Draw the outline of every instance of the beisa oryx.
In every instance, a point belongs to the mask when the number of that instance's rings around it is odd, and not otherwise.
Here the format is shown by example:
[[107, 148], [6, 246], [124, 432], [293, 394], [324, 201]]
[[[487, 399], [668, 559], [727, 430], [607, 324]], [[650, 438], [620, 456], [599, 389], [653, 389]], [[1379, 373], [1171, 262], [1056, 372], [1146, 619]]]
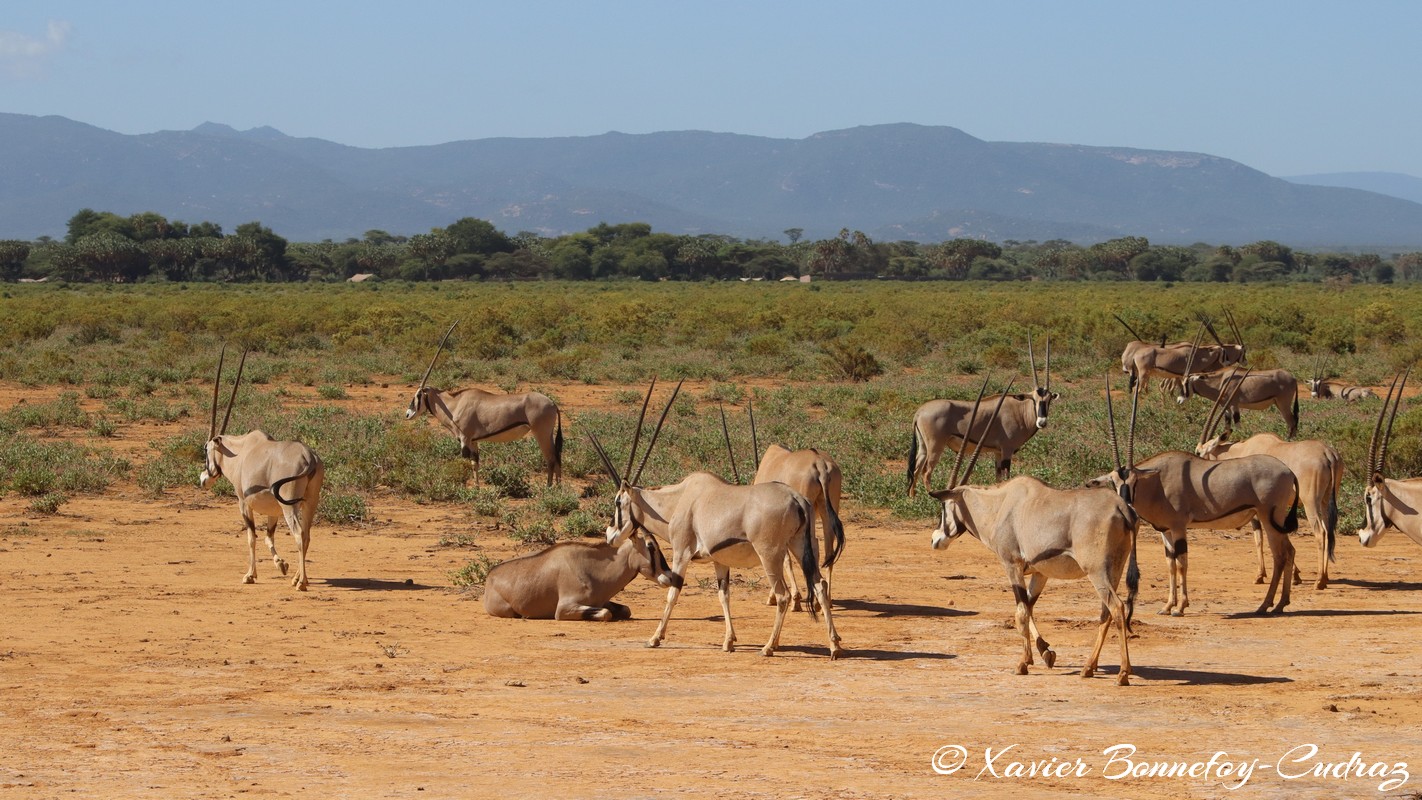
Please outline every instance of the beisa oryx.
[[560, 409], [546, 395], [536, 392], [513, 394], [492, 393], [475, 388], [444, 390], [427, 387], [429, 377], [454, 328], [460, 323], [457, 319], [444, 335], [404, 416], [409, 421], [425, 410], [458, 438], [462, 456], [471, 460], [477, 478], [480, 463], [479, 444], [517, 441], [531, 434], [541, 450], [546, 470], [547, 486], [561, 481], [562, 470], [563, 434]]
[[[1050, 335], [1046, 338], [1045, 385], [1040, 385], [1030, 335], [1027, 348], [1032, 371], [1034, 388], [1029, 394], [1003, 395], [1000, 414], [992, 420], [982, 419], [970, 425], [971, 402], [942, 399], [927, 401], [914, 415], [912, 438], [907, 464], [907, 494], [913, 497], [920, 479], [926, 489], [931, 489], [931, 475], [947, 447], [960, 449], [964, 441], [980, 443], [983, 449], [996, 454], [996, 475], [1000, 482], [1010, 475], [1012, 457], [1037, 431], [1047, 427], [1051, 403], [1061, 396], [1051, 391], [1050, 354]], [[989, 403], [998, 398], [988, 398]]]
[[217, 423], [217, 405], [225, 355], [225, 345], [220, 355], [213, 393], [209, 438], [205, 447], [205, 466], [199, 477], [199, 486], [210, 489], [219, 477], [226, 477], [233, 487], [247, 534], [249, 566], [242, 583], [254, 583], [256, 567], [256, 514], [265, 516], [265, 540], [275, 565], [284, 576], [288, 571], [288, 563], [277, 555], [273, 535], [279, 519], [284, 518], [294, 538], [297, 549], [297, 571], [291, 582], [298, 590], [305, 591], [308, 585], [307, 558], [312, 528], [324, 480], [324, 464], [312, 449], [301, 442], [275, 440], [260, 429], [238, 436], [226, 434], [247, 354], [243, 352], [221, 427]]
[[[816, 608], [824, 613], [831, 660], [844, 652], [833, 623], [828, 586], [819, 569], [817, 543], [813, 533], [813, 508], [805, 498], [783, 483], [771, 483], [736, 486], [708, 472], [693, 472], [675, 485], [644, 489], [637, 484], [672, 404], [669, 400], [637, 471], [631, 472], [643, 423], [640, 418], [625, 472], [619, 473], [595, 435], [589, 437], [608, 471], [619, 487], [614, 499], [613, 519], [607, 530], [608, 543], [616, 544], [635, 534], [653, 535], [665, 541], [672, 552], [667, 601], [660, 623], [646, 645], [659, 647], [684, 582], [685, 572], [693, 560], [710, 560], [715, 564], [717, 591], [726, 622], [723, 650], [733, 652], [736, 641], [730, 610], [730, 568], [762, 568], [777, 598], [776, 615], [770, 638], [760, 652], [767, 657], [774, 654], [791, 600], [783, 572], [788, 553], [794, 552], [815, 602], [807, 604], [812, 618], [817, 618]], [[653, 390], [649, 388], [643, 416]]]
[[1249, 371], [1239, 374], [1237, 368], [1228, 373], [1218, 372], [1203, 374], [1193, 371], [1193, 363], [1187, 362], [1186, 372], [1179, 385], [1176, 401], [1182, 405], [1195, 393], [1213, 402], [1228, 394], [1226, 409], [1232, 421], [1237, 424], [1240, 419], [1240, 409], [1262, 410], [1275, 407], [1285, 422], [1288, 440], [1297, 435], [1300, 409], [1298, 396], [1299, 386], [1297, 378], [1287, 370], [1279, 369]]
[[[826, 585], [832, 589], [832, 570], [843, 551], [845, 540], [844, 527], [838, 512], [841, 500], [843, 478], [840, 466], [830, 455], [816, 448], [792, 449], [780, 444], [771, 444], [766, 449], [758, 464], [752, 484], [778, 482], [785, 484], [810, 501], [823, 531], [824, 560], [822, 566]], [[792, 597], [792, 611], [802, 610], [802, 598], [794, 576], [795, 564], [787, 564], [787, 577]], [[722, 423], [733, 475], [737, 484], [741, 483], [723, 409]], [[748, 414], [750, 422], [753, 453], [760, 452], [752, 403], [748, 400]], [[767, 599], [767, 605], [774, 605], [778, 602], [772, 590]]]
[[489, 570], [484, 582], [483, 604], [486, 612], [495, 617], [538, 619], [610, 621], [630, 619], [632, 610], [627, 606], [611, 600], [639, 575], [666, 586], [670, 576], [670, 569], [655, 539], [651, 536], [633, 535], [617, 547], [603, 543], [562, 542], [537, 553], [502, 562]]
[[[1222, 432], [1216, 433], [1227, 414], [1228, 397], [1224, 402], [1217, 400], [1206, 420], [1195, 454], [1214, 461], [1259, 454], [1274, 456], [1287, 465], [1298, 481], [1300, 502], [1313, 530], [1318, 552], [1318, 574], [1315, 587], [1321, 589], [1327, 588], [1329, 562], [1333, 560], [1338, 520], [1337, 496], [1343, 478], [1344, 466], [1340, 455], [1334, 447], [1320, 440], [1285, 441], [1273, 433], [1260, 433], [1241, 441], [1229, 441], [1231, 430], [1227, 424]], [[1253, 524], [1259, 567], [1256, 583], [1263, 583], [1266, 573], [1262, 532], [1256, 520]], [[1302, 582], [1296, 564], [1295, 583]]]
[[1373, 399], [1377, 396], [1370, 387], [1352, 385], [1327, 378], [1323, 373], [1321, 358], [1314, 363], [1313, 375], [1307, 382], [1310, 392], [1310, 396], [1315, 399], [1341, 399], [1348, 402], [1354, 402], [1367, 399]]
[[[1033, 609], [1048, 579], [1088, 579], [1102, 602], [1098, 633], [1092, 652], [1082, 669], [1083, 678], [1094, 675], [1104, 643], [1115, 621], [1121, 645], [1118, 685], [1128, 685], [1131, 671], [1127, 642], [1131, 615], [1139, 583], [1135, 543], [1139, 520], [1130, 503], [1130, 473], [1120, 491], [1109, 488], [1054, 489], [1032, 476], [1021, 476], [988, 488], [958, 484], [960, 467], [967, 442], [959, 446], [947, 489], [930, 493], [942, 503], [939, 523], [931, 538], [933, 548], [942, 550], [965, 532], [977, 538], [998, 557], [1008, 577], [1016, 603], [1015, 623], [1023, 642], [1023, 653], [1015, 671], [1026, 675], [1036, 647], [1048, 669], [1054, 667], [1057, 656], [1037, 629]], [[1121, 465], [1113, 418], [1111, 430], [1119, 472], [1129, 472]], [[1116, 590], [1124, 572], [1129, 592], [1124, 602]], [[970, 475], [980, 449], [976, 446], [963, 477]], [[971, 415], [975, 417], [987, 386], [986, 381]], [[1108, 387], [1108, 415], [1112, 414]], [[993, 414], [1001, 408], [1001, 396]]]
[[[1194, 342], [1187, 341], [1156, 345], [1143, 340], [1121, 317], [1113, 315], [1136, 339], [1124, 346], [1121, 358], [1121, 369], [1129, 378], [1128, 391], [1134, 391], [1135, 384], [1140, 383], [1144, 395], [1150, 377], [1154, 376], [1169, 384], [1177, 385], [1187, 370], [1186, 365], [1195, 349], [1196, 369], [1200, 372], [1211, 372], [1245, 362], [1247, 353], [1240, 332], [1231, 312], [1226, 312], [1236, 339], [1236, 344], [1223, 344], [1209, 319], [1202, 320], [1201, 331]], [[1201, 346], [1199, 337], [1208, 331], [1217, 344]]]
[[[1364, 492], [1365, 526], [1357, 531], [1360, 541], [1365, 547], [1375, 547], [1388, 529], [1397, 529], [1417, 543], [1422, 544], [1422, 478], [1394, 479], [1386, 477], [1386, 460], [1394, 422], [1400, 407], [1403, 391], [1411, 368], [1410, 365], [1399, 381], [1395, 376], [1379, 413], [1368, 449], [1367, 486]], [[1382, 426], [1387, 416], [1386, 429]], [[1392, 407], [1389, 416], [1389, 403]]]

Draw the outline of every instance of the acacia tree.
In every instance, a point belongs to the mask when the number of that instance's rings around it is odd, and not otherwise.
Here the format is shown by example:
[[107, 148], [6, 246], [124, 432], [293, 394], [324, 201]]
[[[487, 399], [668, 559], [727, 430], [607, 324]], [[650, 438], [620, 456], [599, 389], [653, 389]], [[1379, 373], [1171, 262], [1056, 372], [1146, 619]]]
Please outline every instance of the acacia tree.
[[26, 242], [15, 240], [0, 240], [0, 280], [12, 282], [18, 280], [30, 253], [30, 245]]

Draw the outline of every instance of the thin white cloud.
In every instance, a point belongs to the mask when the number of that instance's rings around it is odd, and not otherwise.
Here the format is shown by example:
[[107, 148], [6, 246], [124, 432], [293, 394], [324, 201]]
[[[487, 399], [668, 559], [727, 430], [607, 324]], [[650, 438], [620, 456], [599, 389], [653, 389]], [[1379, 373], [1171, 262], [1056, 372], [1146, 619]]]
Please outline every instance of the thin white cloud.
[[14, 31], [0, 30], [0, 68], [13, 75], [22, 76], [36, 73], [46, 59], [63, 49], [68, 39], [72, 24], [66, 21], [49, 21], [45, 36], [38, 38]]

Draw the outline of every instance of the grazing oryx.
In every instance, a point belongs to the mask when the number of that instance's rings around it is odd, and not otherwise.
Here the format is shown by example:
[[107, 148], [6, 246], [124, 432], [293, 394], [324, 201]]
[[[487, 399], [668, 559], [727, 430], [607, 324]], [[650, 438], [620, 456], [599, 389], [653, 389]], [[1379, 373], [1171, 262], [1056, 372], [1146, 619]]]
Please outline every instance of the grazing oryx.
[[1199, 335], [1195, 342], [1178, 342], [1170, 344], [1153, 345], [1141, 339], [1137, 333], [1118, 316], [1114, 317], [1137, 339], [1125, 345], [1121, 358], [1122, 372], [1129, 376], [1128, 391], [1133, 391], [1138, 382], [1142, 384], [1142, 394], [1146, 391], [1149, 378], [1154, 375], [1168, 382], [1178, 382], [1185, 373], [1192, 349], [1198, 347], [1198, 351], [1195, 355], [1196, 369], [1201, 372], [1216, 371], [1246, 361], [1246, 351], [1238, 328], [1231, 313], [1226, 312], [1238, 343], [1227, 345], [1222, 343], [1209, 320], [1202, 322], [1201, 335], [1207, 330], [1216, 341], [1217, 345], [1199, 346]]
[[1177, 396], [1177, 403], [1184, 404], [1194, 393], [1213, 401], [1226, 394], [1231, 397], [1226, 404], [1226, 410], [1233, 422], [1239, 422], [1241, 408], [1255, 410], [1277, 408], [1286, 425], [1288, 439], [1293, 439], [1297, 433], [1299, 421], [1298, 381], [1292, 373], [1281, 369], [1254, 371], [1246, 370], [1241, 376], [1232, 371], [1228, 374], [1187, 374], [1181, 383]]
[[760, 653], [770, 657], [775, 651], [791, 600], [782, 571], [788, 554], [794, 552], [817, 602], [808, 605], [811, 616], [816, 618], [816, 604], [824, 614], [831, 660], [843, 653], [833, 622], [828, 585], [819, 572], [817, 543], [813, 533], [813, 509], [808, 500], [781, 482], [735, 486], [707, 472], [693, 472], [675, 485], [648, 489], [636, 485], [671, 405], [669, 401], [636, 474], [630, 471], [642, 425], [640, 420], [626, 472], [619, 474], [595, 436], [590, 437], [609, 473], [618, 484], [612, 522], [607, 531], [608, 542], [616, 544], [637, 532], [666, 539], [672, 552], [667, 601], [661, 621], [648, 643], [649, 648], [659, 646], [684, 582], [685, 572], [692, 560], [711, 559], [715, 564], [718, 594], [727, 624], [722, 649], [732, 652], [736, 641], [730, 610], [730, 568], [762, 567], [777, 597], [777, 611], [772, 634]]
[[459, 439], [462, 456], [471, 460], [477, 477], [480, 442], [512, 442], [532, 434], [542, 452], [546, 467], [548, 486], [562, 479], [563, 434], [560, 409], [546, 396], [537, 392], [517, 394], [496, 394], [473, 388], [444, 391], [427, 387], [428, 377], [456, 324], [457, 320], [445, 334], [405, 414], [408, 421], [426, 410]]
[[1050, 390], [1050, 336], [1046, 339], [1045, 386], [1038, 384], [1038, 376], [1030, 336], [1028, 342], [1028, 353], [1032, 366], [1034, 389], [1030, 394], [1004, 395], [1002, 413], [980, 425], [969, 425], [972, 402], [939, 399], [928, 401], [917, 410], [913, 424], [913, 436], [907, 462], [908, 496], [914, 496], [917, 482], [921, 479], [926, 489], [931, 489], [931, 475], [947, 446], [961, 449], [964, 440], [981, 443], [983, 449], [997, 454], [996, 472], [999, 482], [1010, 475], [1012, 457], [1039, 430], [1047, 426], [1050, 406], [1060, 395]]
[[[1359, 541], [1366, 547], [1374, 547], [1387, 529], [1394, 528], [1401, 531], [1415, 542], [1422, 544], [1422, 490], [1422, 478], [1394, 479], [1385, 477], [1387, 453], [1394, 421], [1399, 409], [1405, 384], [1411, 368], [1401, 376], [1401, 382], [1395, 377], [1386, 395], [1370, 441], [1368, 456], [1368, 485], [1364, 493], [1366, 519], [1364, 527], [1358, 530]], [[1387, 415], [1389, 402], [1393, 406], [1384, 431], [1382, 418]]]
[[289, 564], [277, 555], [272, 536], [280, 518], [284, 518], [296, 542], [298, 566], [291, 583], [300, 591], [307, 590], [308, 581], [306, 560], [311, 538], [311, 529], [318, 506], [325, 473], [321, 459], [307, 445], [293, 441], [277, 441], [259, 429], [240, 436], [228, 436], [226, 432], [245, 363], [246, 351], [242, 356], [220, 430], [217, 424], [217, 404], [225, 354], [225, 346], [219, 360], [213, 395], [209, 440], [205, 448], [205, 467], [199, 477], [199, 486], [210, 488], [219, 477], [226, 477], [234, 488], [240, 513], [246, 529], [249, 552], [249, 566], [242, 583], [255, 583], [256, 555], [255, 515], [266, 516], [265, 539], [275, 566], [286, 576]]
[[[822, 525], [825, 557], [822, 567], [827, 586], [832, 586], [832, 570], [844, 547], [845, 538], [843, 525], [838, 513], [842, 491], [842, 470], [831, 456], [815, 448], [792, 450], [780, 444], [771, 444], [764, 452], [752, 482], [756, 484], [778, 482], [786, 484], [811, 502]], [[794, 564], [789, 564], [787, 574], [792, 597], [792, 611], [801, 611], [802, 599], [794, 577]], [[740, 480], [723, 409], [722, 420], [732, 471], [738, 485]], [[753, 452], [759, 452], [753, 405], [748, 401]], [[777, 599], [772, 590], [767, 599], [767, 605], [776, 605]]]
[[[1187, 561], [1187, 529], [1232, 529], [1258, 518], [1274, 558], [1274, 570], [1265, 600], [1256, 613], [1264, 613], [1273, 601], [1282, 575], [1282, 596], [1273, 611], [1278, 614], [1288, 604], [1295, 551], [1286, 534], [1296, 531], [1298, 490], [1296, 478], [1282, 460], [1261, 454], [1214, 462], [1184, 451], [1165, 451], [1141, 462], [1130, 470], [1136, 479], [1132, 505], [1142, 519], [1162, 534], [1170, 569], [1170, 597], [1158, 613], [1180, 616], [1188, 605]], [[1123, 477], [1116, 471], [1087, 481], [1087, 486], [1121, 486]]]
[[[1318, 575], [1315, 587], [1322, 590], [1328, 585], [1328, 565], [1333, 557], [1338, 519], [1337, 497], [1344, 470], [1341, 457], [1335, 448], [1320, 440], [1285, 441], [1271, 433], [1261, 433], [1239, 442], [1227, 441], [1230, 434], [1228, 427], [1216, 436], [1215, 431], [1226, 415], [1227, 397], [1223, 404], [1217, 399], [1202, 431], [1196, 454], [1211, 460], [1224, 460], [1259, 454], [1274, 456], [1287, 465], [1298, 481], [1300, 501], [1313, 529], [1318, 549]], [[1256, 583], [1263, 583], [1266, 573], [1262, 533], [1256, 519], [1253, 523], [1259, 567]], [[1295, 566], [1295, 583], [1301, 582]]]
[[567, 542], [557, 544], [540, 552], [506, 561], [490, 569], [485, 579], [483, 599], [485, 609], [491, 616], [508, 618], [607, 621], [630, 619], [631, 611], [628, 606], [610, 601], [639, 574], [666, 587], [670, 579], [670, 568], [654, 538], [638, 534], [628, 538], [621, 546]]
[[[1023, 655], [1016, 668], [1017, 674], [1027, 674], [1035, 645], [1048, 669], [1053, 667], [1057, 656], [1038, 631], [1032, 611], [1048, 579], [1089, 579], [1102, 601], [1101, 623], [1092, 653], [1081, 671], [1083, 677], [1093, 676], [1113, 619], [1117, 624], [1121, 647], [1118, 685], [1128, 685], [1131, 672], [1127, 642], [1130, 618], [1139, 582], [1135, 544], [1139, 519], [1125, 496], [1107, 488], [1053, 489], [1034, 477], [1022, 476], [991, 487], [958, 486], [959, 467], [966, 448], [966, 441], [959, 448], [947, 488], [931, 494], [942, 502], [939, 525], [932, 535], [933, 548], [943, 549], [964, 532], [973, 535], [998, 556], [1008, 575], [1016, 602], [1015, 624], [1023, 639]], [[1127, 576], [1128, 597], [1124, 603], [1116, 591], [1123, 571]], [[963, 476], [970, 475], [981, 446], [977, 446]]]

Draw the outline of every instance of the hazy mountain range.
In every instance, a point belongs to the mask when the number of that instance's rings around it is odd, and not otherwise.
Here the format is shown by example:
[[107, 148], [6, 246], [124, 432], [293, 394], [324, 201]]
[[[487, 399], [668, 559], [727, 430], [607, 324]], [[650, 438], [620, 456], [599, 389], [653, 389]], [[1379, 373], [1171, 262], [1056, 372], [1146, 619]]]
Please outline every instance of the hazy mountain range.
[[1243, 243], [1269, 238], [1298, 247], [1422, 246], [1422, 180], [1398, 175], [1272, 177], [1237, 162], [1205, 154], [1057, 144], [983, 141], [955, 128], [892, 124], [825, 132], [798, 140], [693, 131], [555, 138], [496, 138], [387, 149], [356, 148], [318, 139], [289, 137], [269, 127], [242, 131], [209, 122], [192, 130], [125, 135], [55, 116], [0, 115], [0, 238], [61, 237], [70, 216], [83, 207], [124, 215], [149, 210], [186, 222], [214, 221], [228, 230], [255, 219], [295, 242], [360, 237], [370, 228], [411, 235], [469, 216], [487, 219], [509, 234], [524, 230], [550, 235], [587, 229], [598, 223], [645, 222], [661, 232], [783, 239], [783, 230], [800, 228], [808, 239], [830, 236], [847, 227], [880, 240], [938, 241], [960, 236], [1026, 240], [1065, 238], [1088, 243], [1137, 234], [1157, 243]]

